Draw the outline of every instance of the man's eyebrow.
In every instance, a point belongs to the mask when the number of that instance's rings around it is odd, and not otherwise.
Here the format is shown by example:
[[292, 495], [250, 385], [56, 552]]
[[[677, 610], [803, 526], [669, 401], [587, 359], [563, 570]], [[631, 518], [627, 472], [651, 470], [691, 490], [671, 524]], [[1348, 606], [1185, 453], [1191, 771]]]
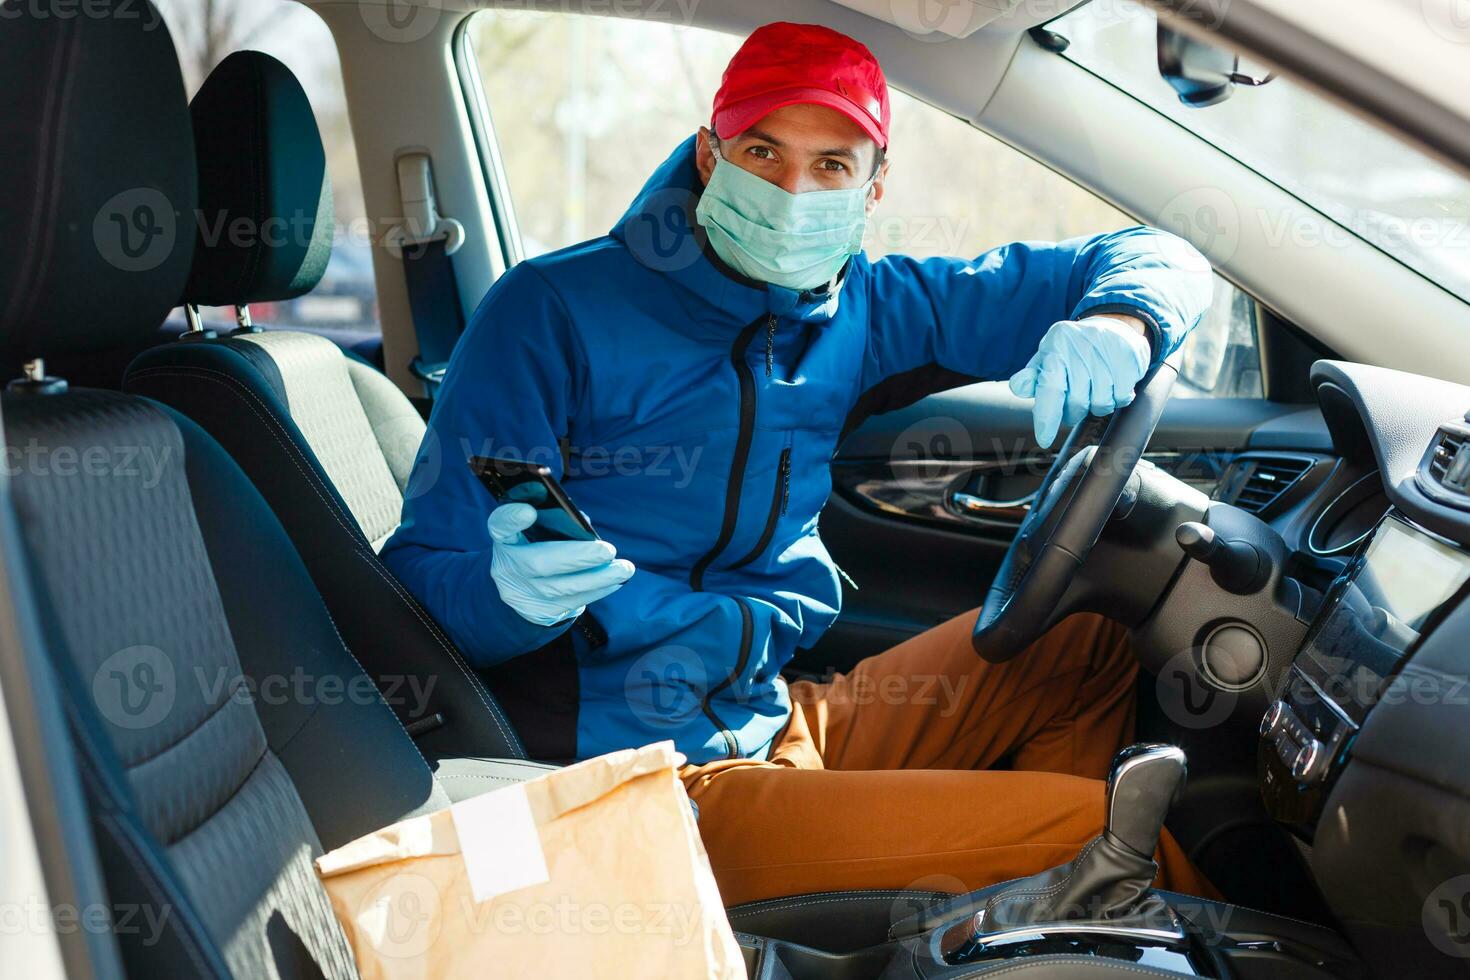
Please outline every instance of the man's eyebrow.
[[740, 134], [739, 138], [755, 138], [771, 144], [776, 147], [783, 147], [785, 144], [780, 140], [769, 134], [764, 131], [751, 127]]
[[[754, 127], [749, 127], [736, 138], [743, 140], [748, 138], [760, 140], [778, 148], [783, 148], [785, 144], [770, 134]], [[850, 160], [855, 163], [860, 161], [858, 155], [852, 148], [839, 146], [818, 151], [815, 155], [822, 157], [838, 157]]]

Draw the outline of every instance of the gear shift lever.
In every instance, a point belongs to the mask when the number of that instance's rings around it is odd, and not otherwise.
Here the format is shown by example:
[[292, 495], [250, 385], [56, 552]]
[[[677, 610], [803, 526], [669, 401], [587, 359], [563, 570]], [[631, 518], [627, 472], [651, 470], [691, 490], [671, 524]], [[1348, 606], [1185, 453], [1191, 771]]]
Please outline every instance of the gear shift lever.
[[1114, 760], [1106, 785], [1104, 832], [1087, 843], [1072, 862], [968, 897], [954, 904], [976, 910], [944, 931], [938, 947], [948, 964], [969, 962], [1016, 937], [1047, 933], [1071, 935], [1125, 936], [1145, 942], [1170, 944], [1183, 942], [1184, 933], [1176, 915], [1151, 888], [1158, 869], [1153, 859], [1166, 814], [1183, 785], [1186, 773], [1186, 757], [1180, 748], [1159, 744], [1138, 744], [1122, 751]]
[[1187, 771], [1185, 753], [1176, 746], [1144, 743], [1125, 748], [1114, 758], [1106, 787], [1106, 833], [1139, 855], [1150, 859], [1155, 852], [1165, 816], [1182, 789]]

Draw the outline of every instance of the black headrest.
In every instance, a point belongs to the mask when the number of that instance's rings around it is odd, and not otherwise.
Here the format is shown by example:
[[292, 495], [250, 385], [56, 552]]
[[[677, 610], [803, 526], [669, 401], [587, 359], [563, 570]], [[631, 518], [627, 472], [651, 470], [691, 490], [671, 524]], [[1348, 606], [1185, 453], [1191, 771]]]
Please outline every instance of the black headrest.
[[332, 197], [322, 142], [307, 96], [291, 71], [278, 60], [257, 51], [239, 51], [225, 58], [211, 73], [194, 98], [190, 108], [198, 157], [200, 208], [194, 262], [184, 294], [186, 302], [213, 306], [284, 300], [304, 294], [318, 283], [330, 258], [333, 223]]
[[0, 354], [9, 370], [21, 358], [122, 347], [153, 334], [179, 299], [194, 250], [193, 214], [196, 194], [194, 151], [179, 63], [169, 34], [154, 6], [146, 0], [97, 0], [65, 17], [46, 4], [15, 0], [0, 6], [0, 88], [6, 103], [0, 114], [0, 236], [6, 257], [0, 264]]

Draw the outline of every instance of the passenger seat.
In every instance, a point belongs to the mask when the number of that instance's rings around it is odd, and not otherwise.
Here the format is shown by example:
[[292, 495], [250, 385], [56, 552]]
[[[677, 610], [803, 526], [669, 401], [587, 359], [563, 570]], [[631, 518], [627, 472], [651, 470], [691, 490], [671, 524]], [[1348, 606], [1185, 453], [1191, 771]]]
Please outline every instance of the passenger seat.
[[175, 303], [189, 270], [194, 237], [182, 234], [196, 205], [193, 146], [180, 71], [169, 33], [149, 3], [99, 1], [82, 17], [56, 17], [33, 5], [9, 3], [0, 12], [0, 89], [12, 96], [0, 124], [0, 237], [23, 246], [0, 270], [0, 361], [29, 365], [2, 397], [9, 471], [3, 505], [12, 507], [48, 653], [62, 687], [111, 909], [124, 916], [100, 941], [117, 942], [130, 977], [356, 977], [353, 957], [312, 866], [314, 857], [393, 821], [442, 807], [451, 799], [340, 638], [286, 533], [239, 467], [201, 428], [164, 405], [120, 392], [74, 388], [43, 373], [42, 354], [85, 354], [150, 336]]
[[[397, 526], [407, 480], [426, 427], [413, 405], [385, 376], [324, 338], [305, 332], [248, 327], [219, 337], [201, 332], [144, 352], [127, 370], [123, 389], [164, 402], [202, 425], [245, 470], [288, 530], [344, 639], [385, 692], [409, 731], [430, 756], [526, 758], [522, 743], [491, 694], [442, 629], [379, 561], [376, 552]], [[200, 212], [193, 262], [181, 299], [189, 305], [227, 306], [288, 299], [304, 294], [318, 283], [330, 255], [333, 232], [332, 197], [320, 135], [305, 93], [287, 66], [260, 52], [240, 51], [222, 61], [203, 84], [190, 106], [198, 161]], [[419, 712], [403, 693], [413, 684], [432, 693]]]

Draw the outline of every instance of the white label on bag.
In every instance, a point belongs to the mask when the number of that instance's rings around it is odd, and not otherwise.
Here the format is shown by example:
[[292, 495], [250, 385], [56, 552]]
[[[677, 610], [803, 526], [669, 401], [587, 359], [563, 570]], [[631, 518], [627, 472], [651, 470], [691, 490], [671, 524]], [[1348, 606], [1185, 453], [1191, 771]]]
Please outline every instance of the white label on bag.
[[524, 787], [517, 784], [453, 804], [450, 809], [473, 897], [477, 903], [512, 891], [546, 882], [549, 876], [539, 835]]

